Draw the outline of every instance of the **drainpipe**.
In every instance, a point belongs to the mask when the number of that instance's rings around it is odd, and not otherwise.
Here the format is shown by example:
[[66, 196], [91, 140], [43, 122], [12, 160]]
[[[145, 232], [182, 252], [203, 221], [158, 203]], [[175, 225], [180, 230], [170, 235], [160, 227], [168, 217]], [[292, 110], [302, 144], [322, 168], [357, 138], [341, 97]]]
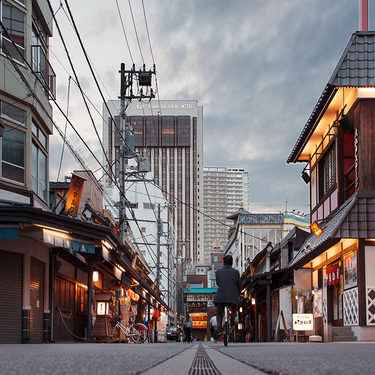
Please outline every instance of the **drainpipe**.
[[[267, 283], [266, 288], [266, 312], [267, 332], [267, 342], [271, 342], [271, 280], [268, 278], [272, 276], [267, 276], [266, 279]], [[271, 249], [267, 249], [266, 258], [266, 273], [270, 272], [270, 261]], [[267, 247], [271, 244], [269, 243], [268, 243]]]
[[50, 271], [51, 283], [51, 293], [50, 300], [51, 312], [50, 319], [51, 335], [50, 339], [52, 343], [55, 342], [55, 291], [55, 287], [56, 259], [56, 254], [52, 252], [51, 257]]
[[93, 286], [93, 262], [89, 260], [88, 265], [88, 300], [87, 327], [87, 334], [86, 341], [90, 343], [90, 339], [92, 328], [92, 315], [91, 310], [92, 306]]
[[258, 297], [258, 293], [255, 293], [255, 311], [254, 334], [254, 340], [255, 342], [259, 342], [259, 334], [258, 330], [259, 322], [258, 318], [259, 312], [259, 306]]
[[267, 278], [266, 292], [267, 304], [267, 342], [271, 342], [271, 298], [270, 294], [271, 288], [271, 280], [267, 280], [269, 279]]

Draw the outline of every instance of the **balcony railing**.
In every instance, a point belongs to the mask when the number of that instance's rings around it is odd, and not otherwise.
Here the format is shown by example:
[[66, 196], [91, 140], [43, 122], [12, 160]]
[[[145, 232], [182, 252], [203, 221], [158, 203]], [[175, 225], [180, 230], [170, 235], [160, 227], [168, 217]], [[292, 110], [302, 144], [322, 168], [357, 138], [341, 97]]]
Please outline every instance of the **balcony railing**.
[[56, 99], [56, 76], [50, 64], [46, 55], [41, 46], [34, 45], [32, 48], [32, 67], [34, 71], [38, 75], [42, 82], [43, 87], [50, 99]]

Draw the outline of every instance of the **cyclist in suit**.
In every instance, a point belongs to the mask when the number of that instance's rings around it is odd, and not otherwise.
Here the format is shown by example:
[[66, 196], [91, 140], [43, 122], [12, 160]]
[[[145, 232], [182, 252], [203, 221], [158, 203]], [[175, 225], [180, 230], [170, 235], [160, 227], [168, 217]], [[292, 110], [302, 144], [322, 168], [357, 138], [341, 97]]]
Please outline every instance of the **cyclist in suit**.
[[223, 257], [223, 268], [217, 269], [215, 273], [216, 277], [216, 281], [218, 288], [213, 301], [217, 309], [217, 319], [218, 333], [222, 332], [221, 331], [222, 325], [222, 321], [224, 310], [226, 304], [230, 304], [231, 312], [231, 321], [232, 327], [234, 324], [234, 320], [237, 310], [239, 302], [240, 295], [242, 290], [242, 284], [240, 278], [239, 271], [233, 268], [232, 269], [233, 259], [230, 254]]

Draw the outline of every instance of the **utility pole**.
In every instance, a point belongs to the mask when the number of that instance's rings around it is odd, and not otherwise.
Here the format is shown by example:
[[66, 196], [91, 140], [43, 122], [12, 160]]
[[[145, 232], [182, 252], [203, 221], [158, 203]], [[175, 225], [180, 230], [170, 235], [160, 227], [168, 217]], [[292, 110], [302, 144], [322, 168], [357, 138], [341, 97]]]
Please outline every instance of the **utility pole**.
[[[135, 157], [134, 142], [134, 135], [132, 127], [126, 123], [126, 110], [133, 99], [137, 99], [141, 100], [154, 98], [155, 96], [151, 87], [152, 75], [156, 73], [155, 64], [153, 70], [145, 71], [145, 64], [142, 69], [136, 71], [134, 63], [131, 70], [125, 70], [125, 64], [122, 62], [120, 73], [120, 112], [121, 121], [120, 128], [120, 167], [119, 176], [120, 196], [119, 219], [119, 237], [122, 243], [125, 241], [125, 235], [128, 226], [125, 208], [126, 204], [125, 187], [125, 172], [126, 164], [125, 159], [130, 159]], [[133, 83], [137, 81], [140, 88], [138, 95], [133, 95]], [[144, 96], [143, 92], [143, 87], [150, 87], [150, 92]]]
[[161, 268], [160, 260], [161, 256], [160, 247], [160, 238], [163, 233], [162, 229], [162, 225], [160, 217], [160, 202], [158, 205], [157, 224], [157, 261], [156, 268], [157, 266], [156, 279], [156, 285], [159, 290], [160, 288]]

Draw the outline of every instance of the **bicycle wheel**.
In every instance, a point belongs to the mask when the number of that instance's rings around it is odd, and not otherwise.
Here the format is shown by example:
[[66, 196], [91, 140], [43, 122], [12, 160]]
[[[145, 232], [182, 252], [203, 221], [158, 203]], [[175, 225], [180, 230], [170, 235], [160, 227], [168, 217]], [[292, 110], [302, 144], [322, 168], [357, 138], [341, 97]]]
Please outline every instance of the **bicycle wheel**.
[[224, 330], [223, 334], [224, 344], [226, 346], [228, 345], [229, 331], [228, 322], [225, 322], [224, 325]]
[[145, 342], [148, 336], [148, 333], [147, 328], [144, 324], [140, 323], [136, 323], [131, 329], [131, 337], [134, 343], [140, 344]]
[[117, 326], [115, 326], [113, 330], [113, 332], [112, 337], [109, 338], [109, 342], [114, 343], [112, 342], [117, 342], [119, 338], [120, 334], [120, 328]]

